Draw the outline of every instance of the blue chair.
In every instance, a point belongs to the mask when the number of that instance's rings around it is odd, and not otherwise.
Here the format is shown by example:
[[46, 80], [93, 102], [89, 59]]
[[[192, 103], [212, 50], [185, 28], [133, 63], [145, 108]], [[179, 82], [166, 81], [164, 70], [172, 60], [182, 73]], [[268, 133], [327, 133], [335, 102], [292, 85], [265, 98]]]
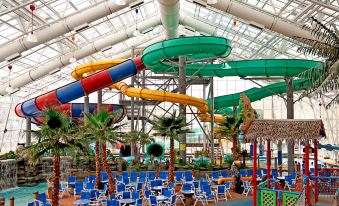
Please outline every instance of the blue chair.
[[103, 181], [108, 180], [108, 174], [105, 172], [101, 172], [100, 175], [100, 180]]
[[247, 176], [246, 171], [247, 170], [241, 169], [239, 171], [241, 177], [246, 177]]
[[201, 191], [200, 190], [200, 186], [199, 181], [193, 181], [193, 184], [195, 192]]
[[174, 183], [173, 182], [168, 185], [169, 190], [174, 191]]
[[100, 191], [94, 189], [90, 190], [90, 199], [93, 200], [97, 200], [99, 197], [99, 192]]
[[131, 195], [133, 197], [131, 198], [137, 201], [139, 198], [140, 200], [140, 196], [138, 192], [137, 191], [133, 191]]
[[153, 195], [152, 191], [148, 189], [147, 188], [144, 192], [144, 197], [147, 199], [149, 199], [150, 196]]
[[76, 181], [76, 176], [69, 176], [67, 181], [68, 183], [68, 185], [74, 185]]
[[82, 190], [84, 189], [84, 187], [83, 182], [76, 182], [75, 184], [74, 193], [74, 197], [76, 195], [80, 195]]
[[222, 170], [220, 173], [223, 178], [227, 178], [228, 176], [226, 170]]
[[312, 175], [313, 177], [315, 170], [314, 168], [310, 168], [310, 175]]
[[127, 176], [122, 176], [123, 180], [124, 185], [125, 184], [129, 184], [130, 182], [130, 180], [128, 176], [126, 177]]
[[185, 178], [185, 182], [193, 182], [194, 181], [193, 176], [191, 171], [185, 171], [184, 174]]
[[120, 202], [118, 200], [114, 199], [110, 200], [109, 199], [106, 203], [106, 206], [120, 206]]
[[159, 172], [159, 179], [166, 180], [168, 179], [168, 172], [164, 171], [160, 171], [162, 172]]
[[207, 202], [210, 201], [216, 202], [216, 198], [214, 194], [212, 192], [210, 186], [205, 184], [203, 187], [203, 191], [205, 194], [206, 200]]
[[262, 171], [263, 175], [267, 175], [267, 169], [262, 169]]
[[120, 182], [117, 186], [117, 192], [123, 192], [127, 189], [126, 188], [125, 184], [121, 183]]
[[38, 200], [40, 204], [40, 205], [45, 206], [51, 206], [51, 201], [47, 199], [46, 193], [39, 193], [38, 196]]
[[122, 192], [122, 199], [131, 199], [131, 193], [127, 191], [123, 191], [125, 192]]
[[59, 182], [59, 195], [60, 193], [62, 194], [58, 196], [61, 198], [63, 198], [63, 197], [67, 190], [67, 184], [69, 184], [65, 182], [61, 182], [60, 184]]
[[90, 182], [89, 179], [89, 177], [85, 177], [83, 182], [86, 184]]
[[175, 182], [180, 183], [184, 182], [183, 181], [183, 172], [181, 171], [176, 171], [175, 174]]
[[253, 176], [253, 170], [249, 170], [251, 169], [247, 170], [247, 175], [249, 176]]
[[211, 176], [212, 180], [218, 180], [219, 178], [219, 172], [217, 171], [212, 171]]
[[294, 185], [295, 185], [291, 177], [292, 176], [285, 176], [285, 184], [284, 189], [287, 187], [290, 192], [293, 187], [294, 189]]
[[138, 173], [136, 172], [131, 172], [130, 175], [130, 182], [135, 182], [133, 183], [137, 182], [138, 178]]
[[145, 185], [147, 181], [147, 177], [146, 176], [142, 176], [142, 178], [140, 175], [138, 183], [139, 182], [140, 182], [144, 184]]
[[28, 206], [39, 206], [40, 204], [40, 202], [38, 201], [33, 201], [35, 202], [31, 202], [26, 205]]
[[166, 188], [162, 191], [162, 195], [168, 198], [170, 198], [172, 195], [171, 191], [167, 188]]
[[149, 181], [154, 180], [155, 180], [156, 176], [156, 173], [153, 171], [149, 171], [148, 174], [148, 179]]
[[140, 182], [138, 182], [137, 185], [136, 189], [138, 193], [139, 192], [142, 191], [144, 183]]
[[170, 201], [169, 202], [165, 202], [166, 204], [167, 205], [172, 206], [176, 206], [176, 198], [177, 196], [176, 195], [172, 195], [170, 198]]
[[89, 191], [82, 191], [80, 197], [81, 200], [90, 200], [91, 199], [91, 195]]
[[95, 184], [96, 182], [96, 176], [89, 176], [89, 182], [90, 182]]
[[150, 205], [153, 206], [158, 206], [158, 202], [156, 198], [156, 196], [151, 195], [150, 198]]
[[257, 176], [261, 178], [262, 178], [262, 169], [258, 169], [257, 172]]
[[143, 199], [140, 199], [140, 198], [136, 200], [136, 205], [134, 206], [143, 206]]
[[147, 178], [147, 173], [143, 171], [144, 172], [140, 172], [139, 175], [140, 178]]
[[184, 183], [182, 186], [181, 190], [184, 191], [193, 190], [192, 184], [188, 183]]
[[232, 198], [231, 193], [230, 195], [230, 190], [232, 186], [232, 183], [230, 182], [225, 182], [225, 189], [227, 194]]
[[93, 183], [87, 183], [86, 185], [86, 189], [88, 189], [93, 190], [95, 186], [95, 184]]
[[117, 174], [114, 170], [112, 173], [113, 178], [116, 179], [117, 175]]
[[227, 196], [226, 189], [225, 185], [219, 185], [217, 186], [216, 199], [217, 203], [219, 200], [223, 200], [227, 201]]

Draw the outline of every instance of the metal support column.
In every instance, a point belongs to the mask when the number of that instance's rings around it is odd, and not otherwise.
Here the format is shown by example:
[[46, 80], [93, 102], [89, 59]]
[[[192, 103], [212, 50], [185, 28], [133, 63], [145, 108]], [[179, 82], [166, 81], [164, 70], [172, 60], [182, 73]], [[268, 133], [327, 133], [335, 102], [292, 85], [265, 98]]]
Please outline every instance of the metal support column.
[[[84, 114], [88, 114], [89, 112], [89, 96], [84, 96]], [[86, 115], [84, 115], [84, 121], [86, 122], [88, 120]]]
[[[306, 140], [305, 145], [305, 174], [308, 178], [310, 178], [309, 167], [309, 144], [308, 140]], [[310, 202], [311, 189], [309, 184], [309, 180], [310, 179], [308, 179], [306, 183], [306, 203], [307, 205], [311, 205]]]
[[[186, 60], [185, 56], [180, 56], [179, 59], [179, 76], [178, 81], [179, 85], [178, 86], [180, 95], [181, 94], [186, 94], [186, 70], [185, 66], [186, 64]], [[179, 152], [180, 158], [186, 162], [186, 134], [181, 134], [179, 137]], [[180, 104], [179, 107], [179, 113], [184, 116], [186, 122], [186, 105]]]
[[[134, 129], [134, 97], [131, 97], [131, 110], [130, 108], [131, 116], [131, 131], [135, 130]], [[134, 83], [136, 78], [134, 74], [131, 78], [131, 86], [134, 87]], [[131, 52], [131, 57], [134, 58], [135, 47], [133, 46], [132, 45]], [[131, 150], [131, 151], [133, 151], [133, 149], [132, 147]], [[133, 156], [133, 152], [132, 153]]]
[[101, 89], [97, 91], [97, 102], [98, 100], [97, 105], [97, 113], [101, 111], [100, 110], [102, 109], [102, 98], [103, 92], [102, 94], [102, 89]]
[[31, 143], [31, 117], [26, 117], [26, 146], [29, 146]]
[[[203, 151], [207, 151], [207, 146], [206, 148], [208, 137], [207, 139], [206, 130], [207, 127], [206, 122], [203, 122], [203, 128], [205, 131], [203, 133]], [[205, 84], [203, 84], [203, 99], [206, 99], [206, 89], [207, 85]]]
[[256, 165], [257, 157], [257, 142], [255, 139], [253, 142], [253, 181], [254, 179], [253, 184], [253, 206], [256, 206], [257, 204], [257, 180], [256, 182], [257, 176], [257, 169]]
[[210, 104], [210, 108], [211, 124], [211, 135], [210, 133], [211, 139], [211, 162], [213, 163], [215, 159], [214, 154], [214, 92], [213, 77], [211, 77], [210, 80], [210, 100], [211, 98]]
[[[286, 90], [287, 100], [286, 104], [287, 110], [287, 119], [294, 119], [294, 111], [293, 92], [293, 78], [287, 77], [285, 78], [286, 86]], [[288, 172], [289, 176], [293, 171], [294, 173], [294, 141], [289, 141], [288, 143], [287, 141], [288, 147]]]

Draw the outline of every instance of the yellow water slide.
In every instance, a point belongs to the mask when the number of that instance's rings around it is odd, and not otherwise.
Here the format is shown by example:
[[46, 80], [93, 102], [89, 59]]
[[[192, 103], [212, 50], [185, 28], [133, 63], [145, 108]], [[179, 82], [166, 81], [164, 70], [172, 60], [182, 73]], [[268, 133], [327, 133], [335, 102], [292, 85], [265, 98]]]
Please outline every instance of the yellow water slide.
[[[150, 100], [162, 101], [176, 103], [193, 106], [198, 109], [198, 115], [201, 122], [207, 122], [211, 121], [210, 115], [207, 114], [208, 110], [208, 106], [205, 100], [201, 98], [198, 98], [187, 95], [155, 90], [151, 90], [143, 88], [135, 88], [130, 86], [123, 82], [119, 82], [110, 86], [110, 88], [118, 90], [127, 96], [132, 97], [145, 99]], [[89, 74], [97, 71], [106, 69], [112, 66], [119, 64], [126, 60], [120, 59], [115, 60], [110, 60], [100, 61], [84, 64], [77, 67], [75, 69], [71, 74], [74, 79], [79, 79]], [[219, 115], [215, 115], [215, 122], [220, 122], [224, 120], [223, 116]]]

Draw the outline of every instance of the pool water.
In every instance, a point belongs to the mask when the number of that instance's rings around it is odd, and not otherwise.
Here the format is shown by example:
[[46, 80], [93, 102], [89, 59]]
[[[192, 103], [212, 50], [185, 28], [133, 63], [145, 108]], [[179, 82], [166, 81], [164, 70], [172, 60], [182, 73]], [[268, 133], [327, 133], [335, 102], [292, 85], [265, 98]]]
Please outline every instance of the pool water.
[[3, 190], [5, 191], [0, 191], [0, 197], [5, 197], [6, 202], [6, 206], [9, 206], [9, 198], [13, 196], [15, 199], [15, 205], [22, 206], [24, 206], [28, 204], [26, 203], [32, 202], [34, 198], [33, 197], [33, 193], [37, 191], [40, 193], [46, 192], [47, 190], [47, 183], [42, 183], [35, 186], [29, 187], [19, 187]]
[[220, 202], [216, 204], [213, 205], [220, 206], [252, 206], [252, 198], [244, 198], [246, 199], [236, 200], [228, 199], [228, 201], [226, 202]]

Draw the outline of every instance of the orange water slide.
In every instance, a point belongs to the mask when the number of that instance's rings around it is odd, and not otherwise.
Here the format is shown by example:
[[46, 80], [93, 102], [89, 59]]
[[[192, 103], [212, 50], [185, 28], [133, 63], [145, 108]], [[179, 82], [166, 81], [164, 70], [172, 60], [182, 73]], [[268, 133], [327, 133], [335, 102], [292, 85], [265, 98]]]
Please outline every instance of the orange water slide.
[[[110, 86], [110, 88], [118, 90], [125, 95], [131, 97], [140, 98], [149, 100], [153, 100], [165, 102], [169, 102], [176, 103], [193, 106], [198, 109], [198, 114], [200, 121], [205, 122], [209, 122], [211, 119], [208, 113], [208, 105], [204, 99], [182, 94], [168, 92], [164, 91], [152, 90], [144, 88], [135, 88], [130, 86], [123, 82], [119, 82]], [[95, 72], [106, 69], [115, 65], [119, 64], [126, 60], [120, 59], [115, 60], [110, 60], [100, 61], [84, 64], [77, 67], [75, 69], [71, 74], [74, 79], [79, 79], [87, 75], [87, 74]], [[215, 122], [220, 122], [224, 120], [223, 115], [215, 115]]]

